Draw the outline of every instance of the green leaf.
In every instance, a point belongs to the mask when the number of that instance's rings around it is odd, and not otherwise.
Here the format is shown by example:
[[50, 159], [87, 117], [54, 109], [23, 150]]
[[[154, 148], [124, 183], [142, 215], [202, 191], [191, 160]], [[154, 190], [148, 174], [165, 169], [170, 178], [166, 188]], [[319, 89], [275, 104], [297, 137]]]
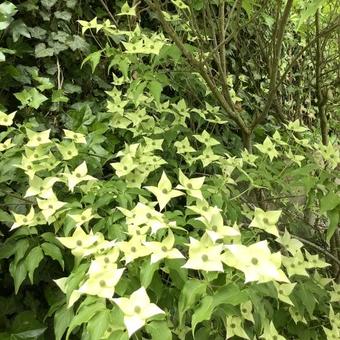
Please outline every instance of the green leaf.
[[29, 278], [32, 284], [33, 284], [33, 278], [35, 269], [39, 266], [39, 264], [44, 257], [44, 255], [40, 246], [37, 246], [31, 250], [25, 258], [25, 263], [26, 269], [28, 273]]
[[31, 37], [31, 36], [25, 23], [21, 20], [17, 20], [11, 25], [12, 31], [13, 40], [14, 42], [18, 41], [19, 37], [22, 36], [29, 38]]
[[18, 262], [20, 263], [11, 262], [9, 267], [9, 271], [14, 280], [15, 292], [15, 294], [17, 294], [19, 289], [27, 274], [27, 270], [25, 264], [25, 260], [22, 260]]
[[29, 90], [25, 89], [22, 91], [14, 94], [14, 95], [21, 103], [23, 107], [28, 106], [33, 108], [38, 109], [43, 102], [47, 100], [47, 97], [42, 94], [37, 90], [34, 88], [30, 88]]
[[300, 19], [297, 28], [298, 30], [301, 26], [301, 25], [305, 23], [308, 19], [309, 18], [314, 15], [319, 8], [322, 7], [326, 0], [312, 0], [308, 2], [304, 10], [301, 12], [300, 17]]
[[340, 203], [340, 195], [331, 191], [324, 196], [320, 199], [320, 212], [323, 213], [336, 208]]
[[53, 90], [52, 94], [52, 98], [51, 101], [55, 103], [60, 102], [62, 102], [67, 103], [69, 100], [69, 98], [64, 95], [64, 91], [61, 89], [57, 90]]
[[54, 244], [46, 242], [42, 244], [41, 243], [41, 248], [42, 248], [45, 254], [45, 255], [50, 257], [54, 260], [58, 261], [62, 268], [63, 270], [64, 268], [64, 263], [63, 256], [59, 247]]
[[53, 48], [47, 48], [45, 44], [44, 43], [40, 43], [35, 46], [35, 54], [36, 58], [42, 58], [49, 57], [54, 55], [54, 51]]
[[158, 103], [160, 103], [160, 99], [162, 90], [163, 88], [161, 83], [155, 80], [152, 80], [148, 85], [148, 87], [152, 95], [157, 102]]
[[327, 215], [329, 220], [329, 226], [328, 224], [326, 239], [328, 243], [337, 229], [339, 224], [340, 214], [340, 213], [339, 209], [333, 209], [335, 210], [331, 210], [327, 211]]
[[185, 283], [185, 284], [181, 292], [179, 299], [178, 307], [179, 319], [181, 325], [183, 321], [183, 317], [186, 311], [193, 307], [196, 302], [206, 291], [206, 283], [202, 282], [198, 280], [190, 280]]
[[30, 339], [34, 338], [35, 339], [42, 335], [45, 331], [46, 331], [47, 327], [43, 327], [45, 328], [42, 328], [30, 330], [25, 331], [18, 333], [13, 334], [14, 336], [19, 338], [20, 339]]
[[81, 65], [82, 68], [84, 64], [88, 62], [91, 64], [92, 73], [94, 72], [96, 68], [100, 61], [101, 55], [101, 51], [97, 51], [88, 55], [83, 61]]
[[145, 328], [147, 332], [151, 335], [152, 340], [172, 340], [172, 334], [168, 326], [166, 321], [153, 321], [149, 323], [148, 323]]
[[72, 308], [68, 308], [66, 307], [68, 306], [64, 305], [62, 307], [57, 310], [54, 316], [54, 328], [55, 340], [61, 340], [66, 330], [74, 317], [73, 309]]
[[151, 284], [154, 274], [159, 268], [159, 262], [151, 264], [149, 260], [148, 260], [143, 263], [143, 264], [140, 271], [140, 279], [141, 285], [145, 287], [146, 288]]
[[213, 297], [211, 296], [205, 296], [202, 300], [199, 306], [195, 311], [192, 316], [192, 322], [191, 320], [192, 328], [192, 333], [194, 337], [194, 335], [195, 329], [198, 323], [199, 323], [205, 320], [209, 320], [214, 309]]
[[104, 303], [100, 301], [99, 302], [93, 303], [89, 305], [85, 305], [84, 307], [80, 306], [80, 307], [77, 312], [77, 313], [71, 321], [66, 335], [66, 340], [68, 340], [71, 333], [76, 327], [81, 325], [81, 324], [89, 322], [89, 320], [93, 317], [98, 313], [106, 309], [106, 307]]
[[87, 325], [87, 330], [89, 334], [90, 338], [90, 340], [94, 340], [101, 339], [105, 331], [109, 325], [110, 319], [110, 312], [109, 310], [105, 310], [98, 313], [92, 318], [90, 320]]

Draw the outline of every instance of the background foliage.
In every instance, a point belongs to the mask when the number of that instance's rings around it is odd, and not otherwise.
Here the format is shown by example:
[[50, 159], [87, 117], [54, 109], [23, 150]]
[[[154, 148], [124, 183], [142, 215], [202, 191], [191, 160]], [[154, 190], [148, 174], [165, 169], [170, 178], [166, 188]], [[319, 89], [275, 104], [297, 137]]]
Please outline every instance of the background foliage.
[[[340, 338], [339, 309], [340, 295], [339, 178], [339, 151], [336, 134], [339, 126], [339, 11], [337, 1], [155, 1], [130, 2], [30, 0], [0, 3], [0, 201], [0, 339], [127, 339], [131, 332], [126, 322], [127, 316], [137, 314], [145, 324], [131, 336], [137, 339], [208, 339], [241, 338], [258, 339], [336, 339]], [[150, 318], [124, 309], [117, 298], [132, 295], [145, 286], [149, 299], [163, 311]], [[165, 256], [160, 249], [164, 246], [174, 249]], [[118, 282], [108, 284], [114, 272]], [[105, 263], [105, 256], [110, 258], [110, 268]]]

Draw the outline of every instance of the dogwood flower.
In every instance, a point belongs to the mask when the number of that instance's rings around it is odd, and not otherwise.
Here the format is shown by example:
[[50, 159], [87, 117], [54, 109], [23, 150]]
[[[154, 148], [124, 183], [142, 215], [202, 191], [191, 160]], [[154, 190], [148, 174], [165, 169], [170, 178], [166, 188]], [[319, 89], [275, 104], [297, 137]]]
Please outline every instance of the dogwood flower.
[[300, 322], [307, 324], [307, 322], [303, 315], [295, 308], [293, 307], [291, 307], [288, 309], [290, 314], [292, 318], [296, 325], [299, 321]]
[[27, 128], [26, 129], [27, 135], [29, 139], [27, 143], [26, 144], [27, 147], [37, 147], [41, 145], [51, 143], [51, 141], [49, 138], [50, 133], [50, 129], [40, 132], [33, 131]]
[[73, 158], [78, 155], [78, 151], [74, 142], [63, 141], [62, 143], [56, 145], [63, 158], [63, 160], [69, 160]]
[[2, 152], [11, 148], [15, 146], [16, 144], [12, 142], [12, 140], [13, 139], [9, 138], [2, 143], [0, 143], [0, 152]]
[[115, 287], [119, 281], [125, 269], [126, 268], [112, 268], [108, 271], [99, 272], [94, 274], [90, 274], [89, 278], [79, 287], [78, 292], [84, 294], [93, 295], [104, 298], [111, 299], [113, 296], [115, 291]]
[[291, 237], [290, 233], [289, 233], [286, 228], [284, 235], [276, 239], [277, 241], [278, 242], [283, 245], [290, 254], [294, 256], [297, 252], [298, 253], [303, 246], [303, 243], [298, 240], [299, 239], [293, 238]]
[[173, 249], [175, 239], [173, 234], [171, 230], [169, 229], [167, 237], [161, 242], [144, 242], [144, 244], [151, 252], [151, 262], [152, 264], [157, 262], [165, 258], [172, 259], [184, 258], [184, 257], [178, 249], [174, 248]]
[[190, 179], [184, 175], [182, 171], [179, 168], [179, 177], [178, 177], [180, 184], [176, 188], [181, 190], [185, 190], [189, 196], [202, 200], [205, 199], [203, 198], [201, 190], [200, 190], [203, 185], [205, 178], [206, 177], [202, 177], [194, 178]]
[[76, 226], [80, 226], [85, 223], [89, 222], [92, 218], [96, 217], [97, 216], [92, 213], [92, 208], [89, 208], [84, 210], [80, 213], [76, 214], [69, 214], [70, 217], [76, 222]]
[[131, 294], [130, 298], [116, 298], [112, 300], [120, 307], [124, 314], [124, 323], [127, 329], [129, 337], [130, 337], [139, 329], [144, 326], [147, 320], [156, 315], [164, 314], [164, 311], [160, 309], [156, 304], [150, 303], [150, 300], [144, 287], [142, 287], [137, 290]]
[[221, 257], [221, 253], [223, 249], [223, 244], [214, 244], [207, 234], [202, 236], [201, 240], [197, 240], [191, 237], [190, 236], [189, 253], [189, 258], [187, 262], [181, 267], [186, 268], [199, 270], [223, 272], [223, 266]]
[[275, 253], [271, 253], [267, 243], [267, 241], [260, 241], [249, 246], [241, 245], [225, 245], [225, 248], [229, 251], [224, 254], [222, 259], [224, 263], [241, 271], [245, 274], [245, 282], [257, 281], [261, 283], [272, 281], [276, 281], [289, 282], [289, 280], [280, 268], [281, 264], [281, 255], [279, 252]]
[[95, 248], [99, 243], [99, 241], [103, 239], [102, 235], [99, 233], [93, 234], [91, 230], [89, 234], [86, 234], [80, 226], [75, 228], [75, 230], [72, 236], [66, 237], [57, 237], [57, 240], [63, 244], [67, 248], [71, 249], [72, 254], [77, 257], [83, 257], [88, 256], [96, 252], [97, 248]]
[[37, 201], [38, 205], [47, 221], [49, 221], [49, 218], [57, 211], [63, 207], [66, 203], [66, 202], [59, 201], [57, 197], [53, 194], [47, 199], [39, 199], [38, 197]]
[[306, 270], [308, 268], [307, 263], [304, 259], [304, 257], [301, 251], [299, 251], [295, 253], [293, 257], [289, 257], [283, 256], [282, 258], [282, 262], [287, 271], [289, 277], [293, 276], [294, 275], [309, 276]]
[[222, 239], [226, 237], [233, 237], [240, 236], [240, 233], [238, 229], [230, 227], [224, 225], [223, 217], [219, 211], [215, 210], [211, 216], [210, 217], [209, 215], [210, 219], [208, 219], [202, 216], [196, 219], [204, 223], [207, 228], [206, 232], [212, 240], [215, 243], [218, 239]]
[[195, 206], [185, 206], [189, 209], [202, 216], [203, 217], [208, 221], [210, 221], [213, 215], [222, 210], [218, 209], [220, 208], [214, 207], [209, 206], [208, 202], [204, 200], [199, 200], [201, 201], [197, 201]]
[[120, 254], [120, 252], [118, 248], [113, 246], [117, 244], [115, 242], [111, 242], [112, 248], [102, 254], [97, 254], [93, 260], [92, 259], [88, 272], [89, 276], [93, 275], [113, 269], [117, 268], [117, 266], [116, 262]]
[[85, 161], [79, 165], [75, 170], [70, 173], [69, 172], [67, 168], [63, 175], [67, 180], [67, 184], [69, 189], [73, 192], [76, 185], [84, 181], [95, 180], [97, 179], [89, 175], [87, 175], [87, 166]]
[[29, 212], [27, 215], [17, 214], [13, 212], [12, 213], [14, 217], [15, 221], [12, 226], [10, 230], [13, 230], [18, 228], [22, 226], [31, 226], [34, 221], [35, 213], [33, 206], [32, 205]]
[[261, 339], [265, 339], [265, 340], [269, 339], [286, 340], [286, 338], [280, 335], [279, 334], [276, 329], [272, 321], [270, 323], [266, 322], [264, 326], [264, 331], [262, 335], [260, 337]]
[[240, 309], [242, 317], [247, 320], [253, 322], [251, 323], [255, 324], [254, 318], [252, 312], [252, 302], [250, 301], [246, 301], [248, 302], [245, 302], [240, 305]]
[[301, 125], [299, 120], [297, 119], [293, 122], [289, 122], [288, 124], [284, 124], [287, 129], [291, 131], [300, 133], [305, 132], [310, 130], [308, 128]]
[[53, 190], [52, 191], [53, 186], [56, 182], [61, 181], [59, 178], [55, 177], [48, 177], [42, 180], [39, 176], [35, 176], [31, 179], [29, 179], [29, 187], [26, 192], [24, 197], [38, 196], [45, 199], [48, 199], [54, 195]]
[[160, 180], [157, 187], [153, 186], [146, 186], [145, 188], [156, 196], [159, 206], [160, 210], [163, 210], [164, 208], [171, 199], [179, 196], [184, 195], [184, 193], [177, 190], [172, 190], [172, 185], [170, 181], [166, 175], [165, 172], [163, 172]]
[[116, 174], [118, 177], [122, 177], [127, 175], [133, 170], [138, 167], [138, 165], [133, 159], [130, 155], [126, 155], [119, 161], [121, 162], [114, 163], [110, 163], [111, 166], [116, 170]]
[[268, 211], [266, 212], [259, 208], [255, 208], [255, 214], [253, 219], [249, 226], [250, 227], [255, 227], [263, 230], [278, 237], [279, 237], [279, 234], [276, 225], [278, 221], [281, 214], [281, 210], [273, 211]]
[[151, 254], [151, 250], [142, 243], [145, 241], [145, 236], [134, 236], [128, 241], [117, 242], [117, 246], [124, 254], [124, 259], [126, 264], [127, 264], [133, 261], [138, 258], [147, 256]]
[[177, 153], [180, 154], [191, 153], [196, 151], [190, 144], [190, 143], [187, 137], [184, 138], [184, 139], [180, 141], [176, 141], [174, 144], [174, 145], [177, 149]]
[[340, 302], [340, 284], [337, 284], [333, 282], [333, 291], [331, 291], [329, 292], [330, 296], [330, 302]]
[[205, 129], [201, 134], [202, 135], [193, 135], [200, 143], [204, 144], [207, 148], [220, 144], [217, 140], [212, 137], [211, 136]]
[[305, 159], [305, 157], [301, 155], [297, 155], [293, 154], [290, 148], [289, 147], [288, 152], [285, 153], [287, 157], [288, 158], [292, 161], [296, 163], [300, 168], [301, 166], [301, 161]]
[[335, 340], [340, 338], [340, 329], [336, 327], [332, 327], [332, 329], [329, 329], [323, 326], [322, 326], [327, 338], [327, 340]]
[[81, 133], [77, 133], [66, 129], [63, 129], [63, 130], [65, 134], [65, 139], [70, 139], [74, 141], [75, 143], [80, 144], [86, 144], [86, 142], [85, 135]]
[[278, 157], [279, 154], [275, 148], [274, 144], [271, 141], [269, 137], [266, 137], [266, 138], [262, 144], [255, 144], [254, 146], [261, 152], [268, 155], [271, 161], [275, 158]]
[[7, 126], [7, 127], [12, 125], [13, 124], [13, 120], [16, 113], [16, 111], [10, 114], [7, 114], [3, 112], [0, 110], [0, 126]]
[[289, 297], [289, 296], [292, 292], [296, 284], [297, 283], [286, 283], [280, 284], [276, 282], [273, 282], [278, 294], [278, 299], [288, 304], [293, 305], [294, 305]]
[[287, 143], [283, 141], [281, 136], [279, 132], [276, 130], [274, 134], [272, 136], [273, 139], [277, 144], [285, 146], [286, 144], [287, 146]]
[[228, 339], [234, 336], [237, 336], [245, 339], [249, 339], [249, 338], [242, 325], [242, 318], [241, 318], [237, 316], [228, 316], [226, 320], [227, 328], [226, 326], [227, 330], [226, 339]]
[[202, 152], [196, 159], [201, 161], [203, 165], [203, 167], [207, 167], [210, 164], [220, 159], [222, 157], [220, 156], [215, 154], [211, 147], [206, 147]]
[[250, 154], [246, 148], [245, 150], [241, 152], [241, 156], [244, 161], [245, 162], [255, 167], [256, 167], [255, 161], [259, 157], [253, 154]]
[[320, 259], [318, 254], [312, 255], [306, 250], [305, 249], [305, 253], [307, 260], [306, 267], [309, 268], [324, 268], [328, 266], [330, 266], [330, 264], [329, 264], [324, 261]]

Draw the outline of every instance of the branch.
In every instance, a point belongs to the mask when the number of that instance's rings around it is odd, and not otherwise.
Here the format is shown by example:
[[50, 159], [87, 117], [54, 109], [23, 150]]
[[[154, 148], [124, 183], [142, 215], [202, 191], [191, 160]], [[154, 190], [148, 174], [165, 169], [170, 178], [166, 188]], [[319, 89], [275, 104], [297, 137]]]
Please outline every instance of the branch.
[[250, 128], [251, 132], [268, 114], [270, 108], [275, 98], [276, 94], [276, 89], [277, 85], [276, 84], [278, 73], [279, 66], [279, 62], [281, 58], [281, 54], [283, 39], [284, 32], [286, 27], [293, 2], [293, 0], [288, 0], [285, 7], [284, 12], [280, 21], [278, 29], [276, 36], [276, 41], [273, 58], [273, 62], [271, 64], [271, 72], [270, 80], [269, 91], [265, 107], [262, 112], [256, 115], [253, 120]]

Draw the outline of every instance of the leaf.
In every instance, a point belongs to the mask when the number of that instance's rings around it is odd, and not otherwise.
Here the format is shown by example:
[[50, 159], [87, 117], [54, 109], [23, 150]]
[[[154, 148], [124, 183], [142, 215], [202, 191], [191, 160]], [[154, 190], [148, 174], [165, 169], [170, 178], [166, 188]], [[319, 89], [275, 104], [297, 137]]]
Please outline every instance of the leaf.
[[61, 340], [67, 328], [70, 324], [72, 320], [74, 317], [73, 309], [72, 308], [68, 308], [66, 307], [68, 306], [64, 305], [62, 307], [57, 310], [54, 316], [54, 328], [55, 340]]
[[159, 262], [151, 264], [149, 260], [148, 260], [143, 263], [143, 265], [140, 271], [140, 281], [142, 286], [146, 288], [151, 284], [155, 271], [157, 271], [159, 267]]
[[63, 270], [64, 268], [64, 262], [62, 254], [60, 248], [54, 244], [46, 242], [42, 244], [41, 243], [41, 248], [42, 248], [45, 254], [45, 255], [50, 257], [54, 260], [58, 261], [62, 268]]
[[25, 23], [21, 20], [17, 20], [11, 25], [12, 31], [13, 40], [14, 42], [18, 41], [19, 37], [22, 36], [29, 38], [31, 37], [31, 36]]
[[247, 294], [245, 290], [240, 290], [239, 286], [234, 283], [231, 283], [227, 285], [218, 289], [214, 296], [214, 305], [216, 306], [220, 304], [229, 304], [235, 306], [239, 305], [244, 302], [245, 302], [249, 299]]
[[101, 339], [105, 331], [109, 325], [110, 319], [110, 311], [108, 310], [104, 310], [95, 315], [88, 323], [86, 327], [90, 337], [90, 340], [94, 340]]
[[27, 272], [24, 259], [23, 261], [22, 259], [17, 265], [15, 262], [11, 262], [9, 267], [9, 271], [14, 280], [15, 292], [15, 294], [17, 294], [20, 287], [25, 278], [26, 278]]
[[57, 19], [65, 20], [66, 21], [70, 21], [72, 17], [72, 14], [68, 11], [56, 11], [55, 10], [54, 15]]
[[153, 80], [148, 85], [148, 87], [152, 95], [158, 104], [159, 102], [160, 104], [160, 99], [162, 90], [163, 88], [160, 82]]
[[329, 220], [329, 225], [328, 225], [326, 238], [327, 242], [329, 242], [338, 227], [340, 216], [340, 214], [339, 209], [333, 209], [335, 210], [331, 210], [327, 211], [327, 215]]
[[92, 73], [94, 72], [96, 68], [100, 61], [101, 55], [101, 51], [97, 51], [88, 55], [83, 61], [81, 65], [82, 68], [84, 64], [88, 62], [91, 64]]
[[340, 195], [335, 193], [331, 191], [324, 196], [320, 199], [320, 213], [323, 213], [336, 208], [340, 203]]
[[30, 88], [29, 90], [25, 89], [22, 91], [14, 94], [14, 95], [21, 103], [23, 107], [27, 106], [32, 107], [36, 109], [38, 109], [43, 102], [47, 100], [47, 97], [42, 94], [37, 90], [34, 88]]
[[37, 338], [41, 335], [46, 331], [47, 327], [43, 327], [45, 328], [42, 328], [30, 330], [25, 331], [18, 333], [13, 334], [14, 336], [19, 338], [22, 339], [26, 339]]
[[81, 325], [81, 324], [89, 322], [90, 319], [95, 315], [106, 308], [103, 302], [97, 302], [89, 305], [87, 305], [83, 307], [82, 306], [78, 309], [77, 313], [71, 321], [66, 335], [66, 340], [68, 340], [71, 333], [76, 327]]
[[40, 246], [37, 246], [31, 250], [25, 258], [25, 263], [26, 269], [28, 273], [29, 278], [32, 284], [33, 284], [33, 278], [35, 269], [39, 266], [39, 264], [44, 257], [44, 255]]
[[298, 31], [299, 29], [303, 23], [305, 23], [308, 19], [309, 18], [314, 15], [319, 8], [322, 7], [326, 0], [311, 0], [307, 5], [300, 15], [300, 19], [297, 27]]
[[172, 340], [172, 334], [168, 326], [166, 321], [153, 321], [149, 323], [148, 323], [145, 328], [147, 332], [151, 335], [152, 340]]
[[61, 89], [57, 90], [53, 90], [52, 93], [52, 97], [51, 101], [54, 103], [61, 102], [67, 103], [69, 100], [69, 98], [64, 95], [64, 91]]
[[190, 280], [188, 281], [187, 281], [182, 289], [179, 299], [178, 307], [179, 319], [181, 325], [183, 321], [183, 317], [186, 311], [190, 309], [195, 303], [206, 291], [206, 285], [205, 283], [198, 280]]
[[35, 46], [35, 54], [36, 58], [40, 58], [49, 57], [54, 55], [54, 51], [53, 48], [47, 48], [45, 44], [44, 43], [40, 43]]
[[213, 298], [212, 296], [205, 296], [202, 300], [199, 306], [195, 311], [192, 316], [192, 322], [191, 320], [192, 328], [192, 333], [194, 337], [194, 335], [195, 329], [198, 323], [199, 323], [205, 320], [209, 320], [214, 309]]

